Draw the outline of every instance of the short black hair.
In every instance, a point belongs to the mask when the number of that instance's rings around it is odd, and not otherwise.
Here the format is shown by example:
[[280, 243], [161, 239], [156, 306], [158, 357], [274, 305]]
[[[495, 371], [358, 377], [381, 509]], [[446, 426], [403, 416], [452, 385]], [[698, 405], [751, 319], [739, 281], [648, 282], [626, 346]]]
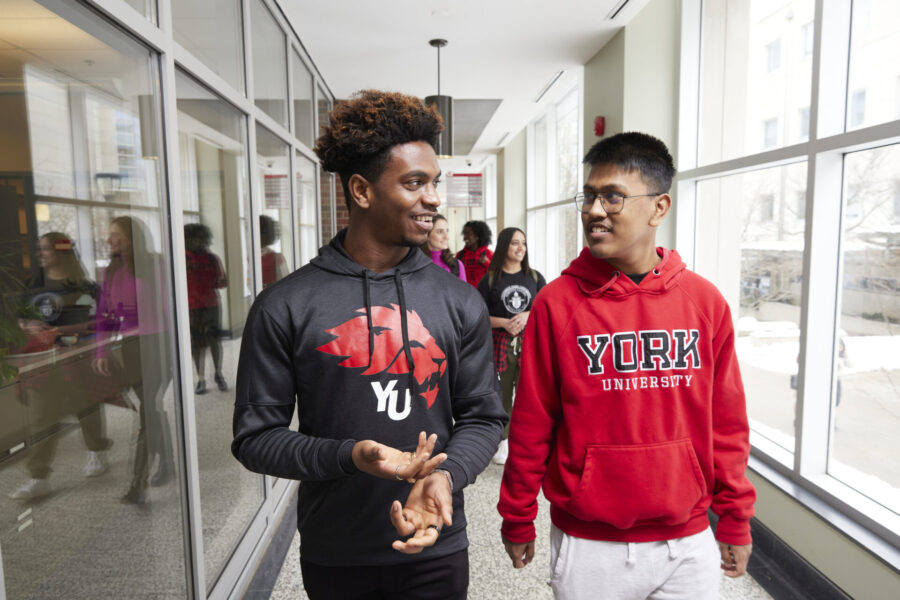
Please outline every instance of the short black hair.
[[261, 246], [265, 247], [275, 243], [280, 236], [280, 224], [271, 217], [267, 215], [259, 215], [260, 238]]
[[473, 220], [465, 223], [462, 229], [469, 228], [478, 240], [478, 247], [489, 246], [492, 241], [492, 232], [489, 226], [486, 222], [478, 220]]
[[373, 183], [378, 181], [389, 159], [391, 149], [395, 146], [413, 142], [426, 142], [434, 147], [443, 127], [442, 118], [435, 108], [426, 106], [420, 98], [399, 93], [374, 90], [365, 90], [355, 93], [349, 100], [337, 103], [329, 115], [329, 122], [316, 142], [315, 150], [325, 171], [337, 173], [341, 180], [348, 209], [352, 204], [348, 184], [352, 174], [358, 174]]
[[599, 164], [614, 165], [627, 172], [637, 170], [645, 182], [655, 188], [653, 192], [668, 193], [676, 171], [671, 154], [665, 144], [656, 137], [641, 132], [623, 132], [600, 141], [593, 145], [584, 157], [583, 164], [593, 167]]

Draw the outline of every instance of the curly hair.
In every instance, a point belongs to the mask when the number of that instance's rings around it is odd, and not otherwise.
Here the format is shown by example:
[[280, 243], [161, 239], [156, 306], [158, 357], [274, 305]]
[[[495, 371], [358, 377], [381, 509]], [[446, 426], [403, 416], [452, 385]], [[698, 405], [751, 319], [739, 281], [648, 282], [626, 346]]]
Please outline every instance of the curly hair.
[[350, 177], [357, 173], [370, 182], [376, 182], [383, 172], [394, 146], [421, 141], [434, 146], [443, 126], [442, 118], [434, 107], [426, 107], [422, 99], [399, 93], [374, 90], [362, 90], [354, 94], [350, 100], [337, 104], [329, 115], [329, 124], [317, 140], [314, 149], [326, 171], [337, 173], [341, 180], [348, 209], [352, 205], [348, 184]]
[[489, 246], [492, 241], [492, 233], [490, 227], [486, 222], [478, 220], [473, 220], [465, 223], [462, 229], [469, 228], [478, 240], [478, 247]]

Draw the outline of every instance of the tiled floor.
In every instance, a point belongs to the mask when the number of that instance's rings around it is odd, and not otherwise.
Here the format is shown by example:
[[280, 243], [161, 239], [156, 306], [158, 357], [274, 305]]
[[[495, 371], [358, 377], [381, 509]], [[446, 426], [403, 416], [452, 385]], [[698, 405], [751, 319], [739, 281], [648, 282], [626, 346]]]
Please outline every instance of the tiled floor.
[[[552, 593], [547, 583], [549, 558], [547, 541], [549, 536], [549, 507], [541, 496], [537, 527], [539, 534], [536, 556], [532, 564], [521, 570], [513, 569], [500, 541], [500, 518], [496, 510], [502, 467], [491, 464], [474, 485], [466, 489], [466, 511], [470, 544], [470, 579], [469, 598], [474, 600], [489, 599], [526, 599], [531, 600], [552, 599]], [[307, 599], [302, 586], [298, 557], [299, 541], [296, 535], [272, 594], [273, 600]], [[772, 598], [748, 575], [735, 580], [723, 576], [719, 598], [727, 600], [767, 600]]]

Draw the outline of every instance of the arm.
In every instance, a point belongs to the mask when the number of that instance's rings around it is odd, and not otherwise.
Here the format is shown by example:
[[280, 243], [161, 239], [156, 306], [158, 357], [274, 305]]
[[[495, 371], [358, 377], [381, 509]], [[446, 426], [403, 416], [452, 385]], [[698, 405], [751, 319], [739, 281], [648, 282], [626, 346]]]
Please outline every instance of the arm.
[[318, 481], [338, 478], [362, 471], [386, 479], [417, 479], [426, 476], [446, 458], [443, 454], [431, 457], [437, 436], [427, 437], [421, 432], [416, 453], [403, 452], [370, 440], [339, 440], [320, 438], [289, 430], [295, 403], [294, 373], [291, 337], [257, 300], [249, 315], [242, 343], [237, 377], [232, 453], [248, 470], [284, 478]]
[[[749, 453], [749, 428], [746, 411], [746, 403], [734, 343], [734, 333], [730, 313], [726, 307], [713, 342], [715, 354], [713, 393], [713, 457], [715, 481], [711, 508], [719, 517], [716, 533], [720, 545], [731, 546], [738, 563], [743, 555], [745, 565], [750, 552], [736, 549], [751, 544], [749, 520], [752, 516], [755, 499], [755, 490], [745, 475]], [[723, 549], [723, 559], [728, 557]], [[739, 563], [738, 570], [743, 571]]]
[[532, 307], [530, 323], [523, 337], [520, 376], [509, 435], [510, 450], [502, 481], [498, 509], [503, 519], [501, 533], [516, 566], [525, 566], [534, 550], [528, 546], [536, 537], [534, 523], [538, 510], [537, 499], [551, 451], [554, 432], [561, 413], [560, 385], [558, 373], [556, 343], [547, 305], [539, 296]]
[[457, 259], [457, 263], [459, 270], [459, 277], [463, 282], [467, 282], [466, 272], [464, 263], [461, 260]]

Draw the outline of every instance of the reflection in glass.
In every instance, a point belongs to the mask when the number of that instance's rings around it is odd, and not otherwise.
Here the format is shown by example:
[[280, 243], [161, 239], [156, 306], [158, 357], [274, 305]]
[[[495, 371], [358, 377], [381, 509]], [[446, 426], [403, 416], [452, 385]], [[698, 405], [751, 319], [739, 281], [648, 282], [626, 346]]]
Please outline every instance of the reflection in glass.
[[187, 284], [192, 357], [195, 369], [193, 381], [197, 434], [200, 496], [203, 524], [206, 582], [208, 588], [214, 585], [232, 552], [263, 501], [261, 477], [244, 469], [226, 452], [230, 442], [234, 383], [241, 336], [252, 299], [252, 272], [250, 268], [250, 230], [247, 161], [246, 120], [237, 110], [180, 72], [176, 78], [181, 189], [184, 211]]
[[[15, 26], [0, 28], [5, 77], [0, 109], [5, 124], [0, 156], [0, 384], [0, 519], [13, 526], [0, 529], [5, 593], [9, 598], [120, 598], [125, 590], [152, 590], [159, 599], [187, 596], [179, 451], [175, 434], [170, 274], [161, 183], [157, 57], [78, 3], [66, 3], [78, 26], [31, 0], [15, 2]], [[135, 3], [144, 14], [153, 15], [156, 3]], [[47, 40], [65, 40], [64, 52]]]
[[252, 49], [255, 104], [278, 123], [287, 126], [287, 95], [286, 38], [275, 20], [261, 0], [252, 0], [251, 5]]
[[893, 0], [870, 0], [866, 2], [853, 2], [850, 59], [848, 78], [847, 130], [879, 124], [900, 118], [900, 4]]
[[[345, 202], [342, 201], [343, 193], [334, 191], [341, 187], [339, 178], [319, 167], [320, 181], [320, 214], [323, 243], [327, 243], [341, 228], [346, 227], [349, 221], [349, 215]], [[321, 133], [328, 123], [332, 103], [322, 87], [317, 86], [317, 115], [319, 131]]]
[[172, 16], [175, 40], [217, 74], [241, 93], [245, 92], [244, 77], [243, 46], [243, 26], [240, 0], [178, 0], [172, 3]]
[[714, 282], [727, 299], [737, 320], [735, 342], [744, 382], [752, 428], [789, 451], [794, 452], [794, 425], [799, 345], [805, 218], [806, 163], [799, 163], [703, 181], [698, 184], [696, 271]]
[[290, 180], [288, 163], [289, 149], [286, 143], [263, 127], [257, 125], [257, 164], [258, 180], [261, 187], [258, 194], [263, 201], [259, 224], [262, 260], [261, 264], [263, 287], [265, 288], [294, 270]]
[[896, 459], [898, 437], [900, 433], [900, 359], [900, 240], [897, 227], [900, 223], [900, 183], [895, 166], [900, 164], [900, 146], [893, 145], [846, 155], [844, 164], [845, 182], [841, 251], [843, 276], [839, 310], [839, 328], [834, 350], [835, 378], [833, 394], [831, 449], [828, 466], [828, 473], [900, 514], [900, 465]]
[[312, 75], [297, 53], [292, 50], [291, 58], [293, 82], [294, 134], [299, 140], [311, 148], [314, 142], [313, 131], [313, 80]]
[[317, 233], [317, 200], [315, 176], [316, 164], [297, 151], [295, 158], [295, 188], [297, 196], [297, 224], [300, 252], [300, 261], [298, 266], [304, 265], [316, 255], [319, 244]]
[[803, 109], [810, 105], [812, 61], [811, 45], [815, 0], [787, 0], [774, 4], [767, 0], [726, 0], [718, 2], [703, 2], [702, 9], [699, 160], [700, 165], [722, 161], [804, 141]]

